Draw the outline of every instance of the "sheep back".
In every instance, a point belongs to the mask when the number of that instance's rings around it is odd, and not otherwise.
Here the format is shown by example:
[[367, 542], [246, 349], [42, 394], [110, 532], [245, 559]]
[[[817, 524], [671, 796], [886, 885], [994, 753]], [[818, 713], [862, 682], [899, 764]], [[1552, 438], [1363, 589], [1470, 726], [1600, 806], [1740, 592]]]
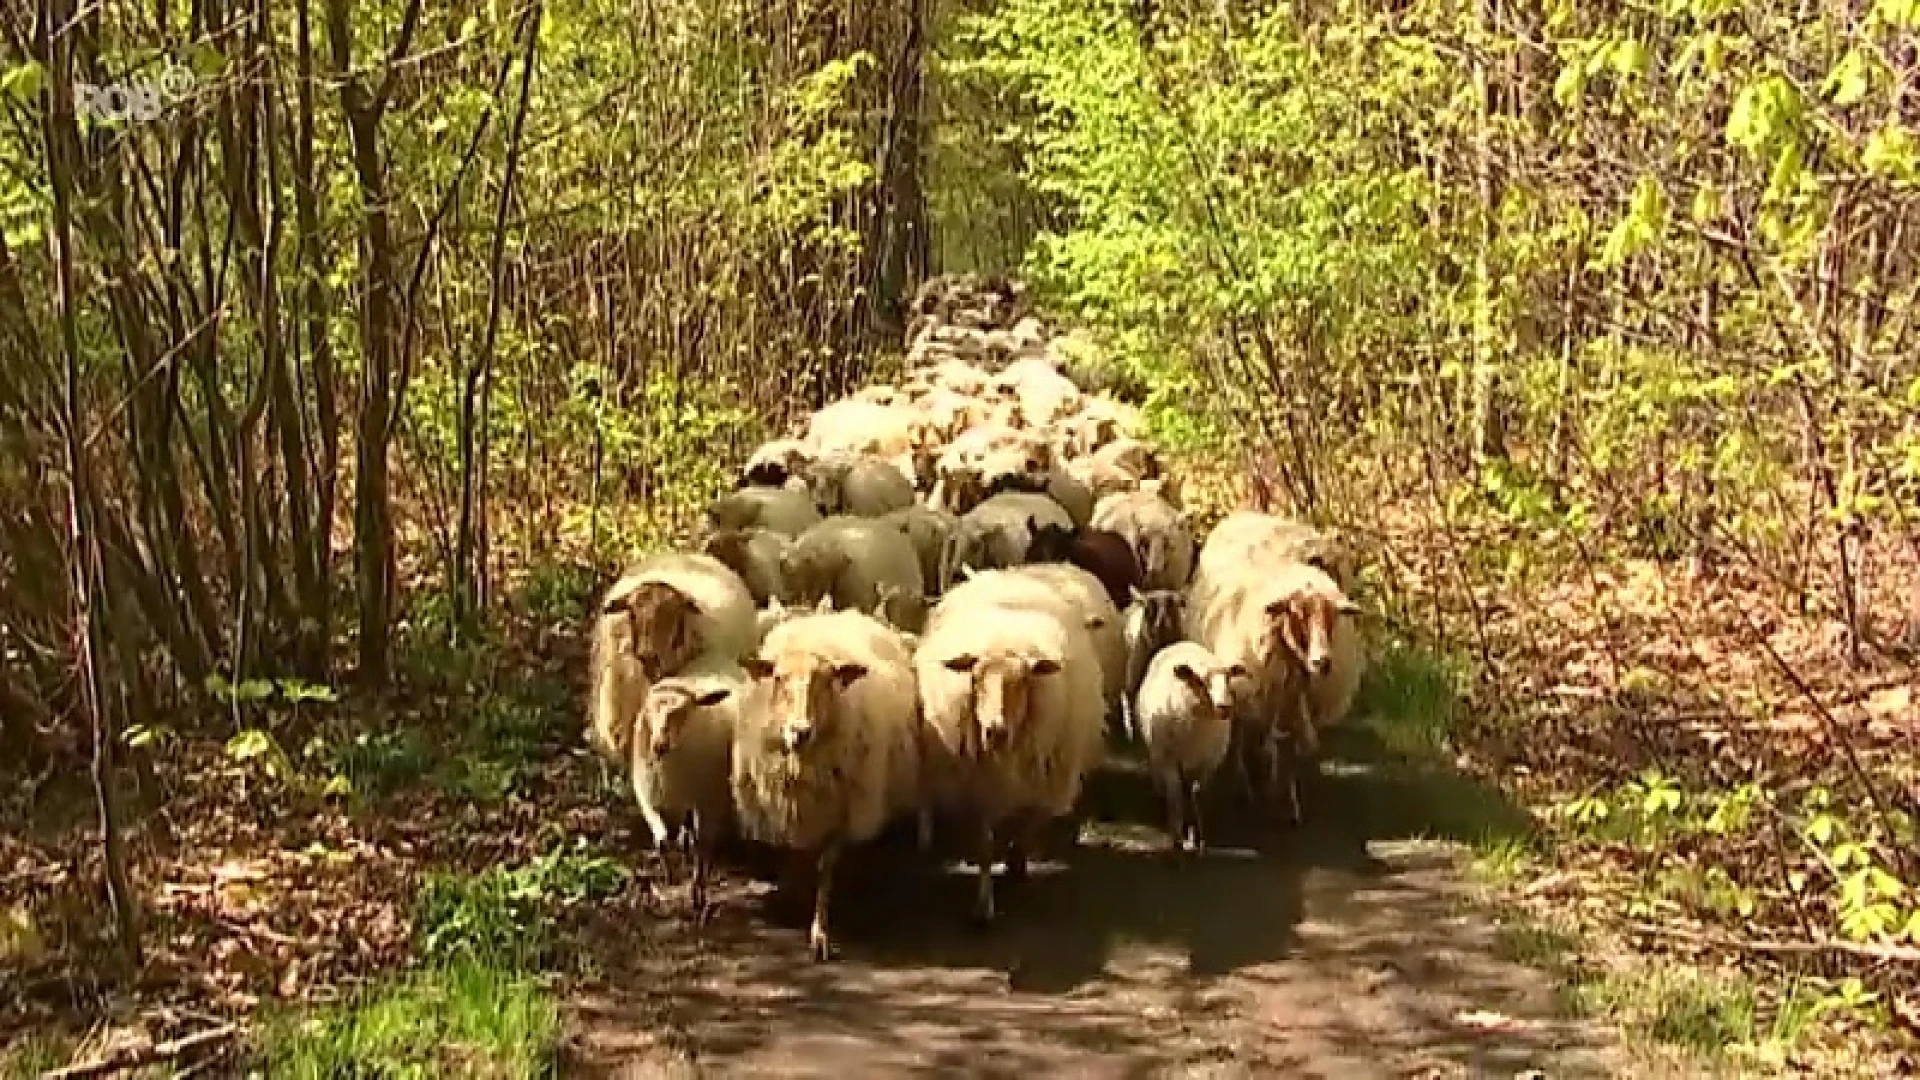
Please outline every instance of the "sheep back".
[[925, 587], [918, 555], [909, 539], [896, 527], [872, 519], [844, 516], [829, 517], [797, 539], [781, 563], [789, 604], [810, 605], [830, 595], [835, 608], [884, 613], [889, 623], [900, 630], [919, 631], [925, 616]]
[[742, 531], [753, 528], [762, 528], [791, 537], [796, 536], [822, 519], [808, 492], [799, 488], [754, 485], [717, 497], [708, 506], [708, 518], [717, 530]]

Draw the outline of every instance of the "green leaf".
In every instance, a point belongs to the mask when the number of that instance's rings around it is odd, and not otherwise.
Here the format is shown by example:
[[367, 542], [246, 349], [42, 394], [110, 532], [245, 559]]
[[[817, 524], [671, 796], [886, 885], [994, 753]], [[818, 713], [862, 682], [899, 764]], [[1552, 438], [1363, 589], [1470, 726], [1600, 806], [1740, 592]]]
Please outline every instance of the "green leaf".
[[268, 679], [247, 679], [233, 689], [233, 697], [240, 702], [253, 702], [265, 700], [271, 697], [274, 691], [274, 684]]
[[1587, 81], [1584, 63], [1568, 63], [1562, 69], [1555, 81], [1552, 92], [1555, 101], [1564, 109], [1571, 109], [1584, 94]]
[[39, 96], [44, 84], [44, 68], [36, 61], [29, 60], [0, 74], [0, 92], [23, 104], [29, 104]]
[[1877, 0], [1873, 10], [1875, 17], [1893, 26], [1909, 29], [1920, 29], [1920, 0]]
[[1756, 155], [1777, 140], [1791, 135], [1802, 110], [1801, 103], [1791, 83], [1775, 74], [1744, 87], [1737, 96], [1728, 117], [1725, 132], [1729, 142]]
[[1862, 156], [1862, 163], [1870, 175], [1889, 180], [1904, 187], [1920, 181], [1920, 147], [1917, 147], [1914, 133], [1896, 122], [1889, 122], [1870, 137]]
[[267, 732], [259, 729], [246, 729], [229, 739], [225, 747], [226, 754], [235, 761], [246, 761], [268, 753], [272, 750], [273, 744], [271, 737]]
[[1610, 65], [1616, 74], [1624, 78], [1631, 78], [1644, 75], [1650, 65], [1651, 55], [1646, 46], [1636, 38], [1626, 38], [1615, 44], [1610, 53]]
[[1867, 59], [1858, 49], [1848, 52], [1830, 73], [1822, 86], [1822, 90], [1836, 105], [1844, 108], [1855, 104], [1864, 98], [1870, 89], [1870, 67]]

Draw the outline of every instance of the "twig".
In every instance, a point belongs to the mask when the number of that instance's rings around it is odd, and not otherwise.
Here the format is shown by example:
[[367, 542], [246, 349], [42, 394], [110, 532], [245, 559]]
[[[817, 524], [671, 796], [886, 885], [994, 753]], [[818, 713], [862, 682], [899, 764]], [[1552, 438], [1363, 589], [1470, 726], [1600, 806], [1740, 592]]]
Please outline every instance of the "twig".
[[121, 1048], [99, 1059], [48, 1071], [41, 1074], [40, 1080], [71, 1080], [75, 1078], [101, 1076], [183, 1056], [229, 1040], [241, 1030], [237, 1024], [229, 1023], [165, 1042], [139, 1044]]
[[1752, 939], [1713, 934], [1637, 921], [1630, 926], [1635, 932], [1696, 943], [1766, 954], [1807, 954], [1838, 953], [1886, 963], [1920, 964], [1920, 948], [1908, 946], [1860, 943], [1829, 938], [1801, 941]]

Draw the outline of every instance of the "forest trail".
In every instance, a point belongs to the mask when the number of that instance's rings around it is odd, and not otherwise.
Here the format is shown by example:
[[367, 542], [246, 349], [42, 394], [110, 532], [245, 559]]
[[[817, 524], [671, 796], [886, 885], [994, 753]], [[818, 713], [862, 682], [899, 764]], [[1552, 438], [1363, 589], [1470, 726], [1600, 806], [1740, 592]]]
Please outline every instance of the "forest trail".
[[1170, 857], [1143, 778], [1119, 761], [1103, 775], [1078, 847], [1036, 867], [1028, 883], [1008, 893], [999, 926], [979, 932], [963, 921], [969, 889], [957, 870], [902, 878], [895, 868], [847, 881], [836, 910], [839, 956], [822, 966], [805, 958], [803, 921], [767, 916], [764, 885], [732, 885], [702, 933], [675, 918], [604, 935], [624, 943], [599, 958], [602, 977], [570, 993], [561, 1072], [581, 1076], [1031, 1076], [1047, 1071], [1070, 1076], [1611, 1076], [1623, 1073], [1623, 1052], [1607, 1029], [1568, 1019], [1558, 1010], [1552, 977], [1502, 956], [1499, 920], [1478, 903], [1458, 844], [1410, 839], [1415, 812], [1432, 797], [1394, 765], [1330, 763], [1315, 790], [1318, 820], [1263, 854], [1243, 829], [1218, 828], [1211, 850], [1182, 864]]

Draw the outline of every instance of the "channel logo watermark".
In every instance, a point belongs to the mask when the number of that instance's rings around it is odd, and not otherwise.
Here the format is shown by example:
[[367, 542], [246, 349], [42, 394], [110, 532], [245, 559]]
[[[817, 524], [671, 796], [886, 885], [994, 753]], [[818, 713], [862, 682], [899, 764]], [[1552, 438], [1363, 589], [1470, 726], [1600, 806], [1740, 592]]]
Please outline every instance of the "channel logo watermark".
[[161, 116], [168, 106], [190, 92], [195, 82], [192, 72], [187, 68], [171, 62], [154, 80], [138, 80], [102, 86], [77, 81], [74, 86], [76, 112], [81, 117], [99, 123], [147, 123]]

